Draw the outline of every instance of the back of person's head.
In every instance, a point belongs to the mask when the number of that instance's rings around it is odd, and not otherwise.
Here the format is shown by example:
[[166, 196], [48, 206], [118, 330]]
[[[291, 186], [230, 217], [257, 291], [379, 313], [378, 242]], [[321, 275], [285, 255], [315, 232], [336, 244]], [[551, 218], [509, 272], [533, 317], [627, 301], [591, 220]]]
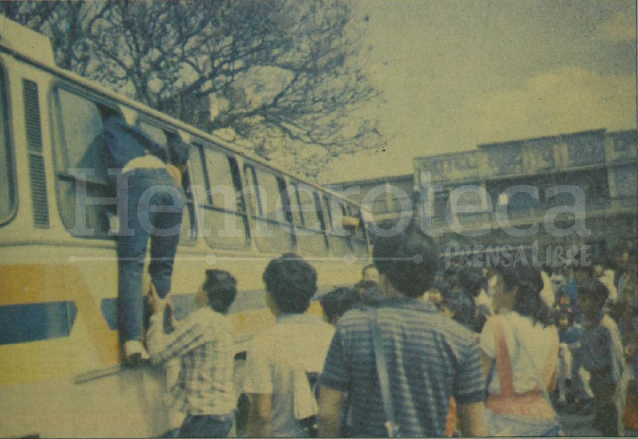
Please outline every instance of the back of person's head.
[[450, 279], [457, 278], [459, 271], [460, 270], [458, 266], [454, 265], [450, 265], [444, 269], [443, 274], [443, 278], [449, 282], [450, 282]]
[[172, 137], [169, 142], [169, 155], [170, 163], [176, 166], [182, 166], [186, 165], [190, 157], [190, 146], [186, 143], [182, 141], [179, 137]]
[[588, 279], [579, 284], [578, 289], [578, 295], [579, 299], [583, 299], [587, 298], [592, 300], [602, 308], [607, 299], [609, 295], [609, 290], [603, 283], [596, 279]]
[[235, 278], [231, 274], [226, 271], [217, 269], [206, 270], [206, 278], [204, 282], [203, 288], [207, 295], [209, 300], [209, 304], [212, 309], [223, 314], [227, 313], [228, 310], [234, 301], [237, 293], [236, 287], [237, 283]]
[[313, 267], [300, 257], [292, 253], [288, 253], [270, 261], [263, 274], [263, 279], [265, 283], [267, 291], [271, 296], [280, 312], [285, 313], [302, 314], [308, 309], [311, 299], [317, 289], [317, 275], [316, 271]]
[[346, 312], [361, 302], [361, 297], [360, 293], [353, 288], [343, 287], [339, 287], [324, 295], [320, 300], [321, 305], [324, 313], [329, 322], [334, 323]]
[[418, 227], [412, 225], [401, 234], [388, 237], [378, 237], [373, 250], [374, 263], [380, 274], [384, 276], [397, 291], [406, 296], [414, 298], [422, 296], [431, 286], [434, 280], [438, 261], [436, 249], [433, 239], [422, 232]]
[[530, 317], [534, 322], [538, 322], [546, 326], [551, 325], [554, 321], [554, 312], [545, 302], [541, 297], [541, 292], [544, 286], [543, 278], [540, 271], [530, 265], [518, 263], [508, 266], [498, 265], [494, 269], [501, 274], [504, 282], [505, 291], [511, 292], [516, 292], [513, 310], [520, 315]]
[[370, 264], [365, 266], [362, 270], [361, 274], [362, 276], [362, 280], [365, 282], [375, 282], [375, 284], [378, 280], [378, 271], [376, 267], [372, 264]]
[[476, 297], [480, 294], [480, 290], [484, 283], [484, 279], [481, 268], [466, 267], [462, 269], [458, 275], [458, 282], [461, 288], [472, 296]]

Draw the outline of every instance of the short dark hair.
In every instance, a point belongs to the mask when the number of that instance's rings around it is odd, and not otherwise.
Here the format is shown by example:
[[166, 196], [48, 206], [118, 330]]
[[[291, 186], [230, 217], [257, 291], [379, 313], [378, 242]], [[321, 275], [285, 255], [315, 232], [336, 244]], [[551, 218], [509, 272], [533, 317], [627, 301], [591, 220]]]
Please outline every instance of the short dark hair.
[[234, 301], [237, 293], [236, 287], [237, 283], [235, 278], [227, 271], [216, 269], [206, 270], [206, 278], [203, 285], [203, 289], [207, 294], [209, 300], [209, 304], [212, 309], [223, 314], [227, 313], [228, 310]]
[[302, 258], [292, 253], [288, 253], [270, 261], [263, 274], [263, 279], [266, 285], [267, 292], [271, 295], [278, 309], [283, 313], [303, 314], [308, 308], [311, 300], [317, 289], [317, 274], [315, 269]]
[[347, 287], [338, 287], [322, 297], [321, 297], [320, 302], [324, 313], [329, 321], [334, 321], [358, 304], [361, 300], [361, 296], [355, 289]]
[[482, 274], [482, 270], [478, 268], [467, 267], [462, 269], [458, 275], [458, 281], [459, 285], [463, 290], [471, 295], [471, 296], [476, 297], [480, 294], [480, 290], [484, 283], [484, 278]]
[[591, 298], [601, 305], [601, 309], [607, 299], [609, 295], [609, 290], [603, 283], [596, 279], [588, 279], [580, 283], [578, 287], [578, 294], [579, 298], [587, 297]]
[[436, 249], [433, 239], [425, 234], [416, 226], [411, 225], [402, 233], [388, 237], [378, 237], [373, 249], [373, 255], [374, 263], [380, 274], [383, 274], [394, 287], [405, 296], [414, 298], [422, 296], [431, 286], [434, 280], [438, 263]]
[[521, 263], [517, 263], [510, 266], [496, 265], [495, 270], [501, 274], [503, 278], [505, 289], [508, 291], [517, 290], [513, 310], [522, 316], [531, 317], [534, 322], [539, 322], [545, 326], [552, 325], [555, 319], [554, 312], [543, 300], [540, 294], [544, 286], [544, 282], [540, 271], [532, 266]]
[[374, 268], [376, 269], [375, 265], [373, 264], [369, 264], [363, 267], [361, 272], [362, 276], [363, 276], [368, 269]]
[[169, 151], [170, 163], [176, 166], [181, 166], [186, 165], [190, 157], [190, 147], [187, 143], [183, 142], [180, 138], [175, 136], [170, 139], [169, 144]]

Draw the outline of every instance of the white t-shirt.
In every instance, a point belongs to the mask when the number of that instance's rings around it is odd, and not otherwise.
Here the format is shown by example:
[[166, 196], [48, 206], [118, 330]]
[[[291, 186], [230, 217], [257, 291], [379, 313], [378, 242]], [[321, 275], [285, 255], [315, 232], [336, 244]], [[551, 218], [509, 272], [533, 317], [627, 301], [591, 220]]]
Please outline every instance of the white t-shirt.
[[[551, 350], [555, 350], [559, 343], [558, 334], [555, 326], [544, 327], [539, 323], [533, 324], [531, 318], [521, 316], [515, 312], [510, 312], [504, 315], [503, 324], [503, 330], [512, 365], [514, 388], [515, 392], [520, 393], [532, 390], [539, 384], [540, 376]], [[494, 325], [494, 318], [489, 318], [486, 323], [480, 337], [480, 347], [488, 357], [494, 358], [495, 352], [493, 329]], [[495, 368], [489, 387], [489, 393], [494, 394], [500, 393], [500, 384], [498, 372]], [[524, 343], [528, 353], [520, 346], [515, 343], [512, 325], [518, 332], [517, 341]], [[534, 362], [535, 368], [530, 365], [530, 355]]]
[[247, 352], [244, 392], [258, 394], [273, 394], [269, 437], [302, 437], [305, 433], [296, 421], [317, 413], [317, 405], [309, 385], [306, 372], [322, 372], [329, 347], [334, 334], [334, 328], [315, 315], [281, 315], [276, 324], [254, 338]]

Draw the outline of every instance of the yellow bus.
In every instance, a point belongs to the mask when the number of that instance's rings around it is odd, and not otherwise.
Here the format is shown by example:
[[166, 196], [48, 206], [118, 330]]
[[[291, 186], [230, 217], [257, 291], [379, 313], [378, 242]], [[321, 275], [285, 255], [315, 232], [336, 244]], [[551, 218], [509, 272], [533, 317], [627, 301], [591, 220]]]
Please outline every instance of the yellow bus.
[[[309, 260], [318, 272], [320, 294], [335, 286], [354, 283], [360, 276], [361, 267], [369, 261], [369, 242], [365, 226], [370, 214], [353, 202], [276, 167], [226, 142], [57, 67], [49, 39], [0, 16], [0, 437], [33, 435], [67, 437], [138, 437], [159, 436], [180, 425], [179, 414], [170, 413], [165, 402], [166, 389], [174, 374], [174, 364], [164, 368], [121, 366], [116, 320], [117, 275], [115, 201], [108, 196], [105, 175], [100, 175], [102, 115], [105, 111], [118, 113], [129, 125], [139, 127], [165, 148], [174, 136], [192, 146], [188, 175], [184, 182], [187, 204], [174, 272], [172, 297], [178, 319], [194, 308], [194, 297], [208, 267], [229, 270], [238, 280], [239, 294], [229, 313], [235, 329], [237, 354], [241, 354], [252, 335], [275, 321], [266, 308], [261, 274], [269, 260], [285, 252], [294, 252]], [[316, 301], [308, 312], [320, 312]]]

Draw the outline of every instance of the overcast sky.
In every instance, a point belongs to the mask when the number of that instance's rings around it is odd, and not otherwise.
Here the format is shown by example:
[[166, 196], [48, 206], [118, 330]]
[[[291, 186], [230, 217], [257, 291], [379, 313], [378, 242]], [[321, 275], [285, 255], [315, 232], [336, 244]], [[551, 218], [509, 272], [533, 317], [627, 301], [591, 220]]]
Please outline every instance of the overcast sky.
[[323, 183], [411, 173], [413, 157], [474, 149], [477, 144], [603, 128], [612, 130], [636, 128], [636, 0], [353, 0], [359, 12], [370, 20], [367, 41], [375, 48], [368, 64], [373, 81], [383, 91], [385, 102], [378, 102], [368, 111], [379, 116], [388, 143], [386, 150], [341, 158], [320, 178]]

